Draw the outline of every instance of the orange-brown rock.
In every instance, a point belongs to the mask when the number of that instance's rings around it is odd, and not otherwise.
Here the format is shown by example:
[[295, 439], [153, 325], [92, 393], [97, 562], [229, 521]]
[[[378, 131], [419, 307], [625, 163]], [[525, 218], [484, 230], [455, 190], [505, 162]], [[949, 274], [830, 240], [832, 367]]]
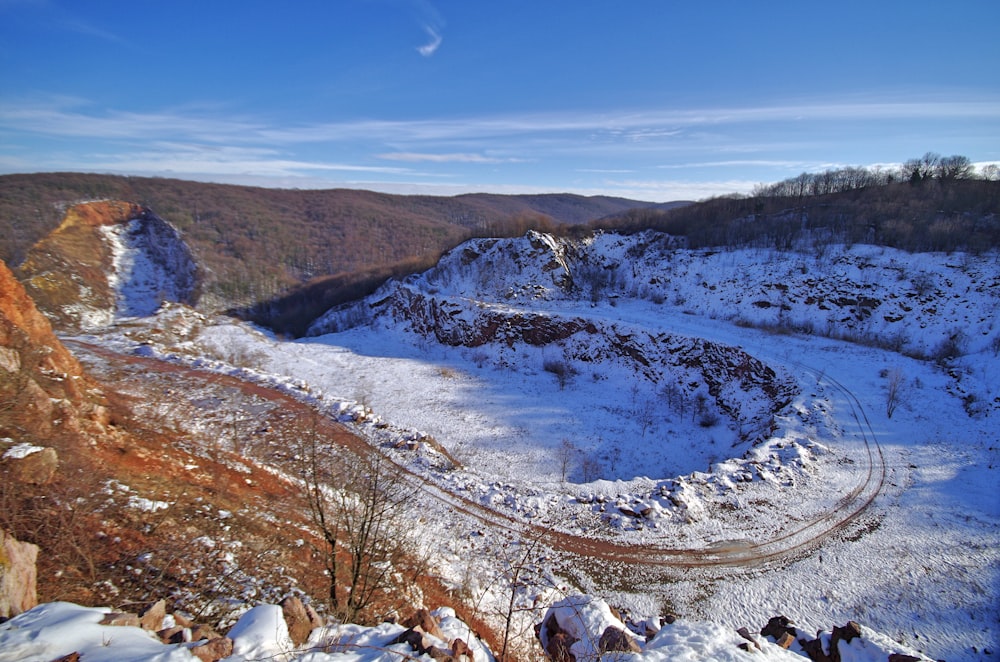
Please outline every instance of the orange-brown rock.
[[0, 616], [5, 618], [19, 614], [37, 605], [37, 577], [36, 562], [39, 549], [36, 545], [19, 541], [0, 528]]
[[91, 405], [85, 402], [85, 395], [93, 386], [78, 362], [54, 334], [51, 324], [39, 311], [32, 300], [4, 263], [0, 263], [0, 371], [0, 436], [34, 437], [44, 439], [63, 429], [72, 432], [80, 431], [79, 416], [91, 420], [99, 420], [89, 413]]
[[101, 226], [117, 224], [143, 216], [144, 210], [139, 205], [121, 201], [103, 201], [77, 204], [69, 208], [60, 226], [30, 249], [17, 274], [40, 309], [60, 326], [75, 329], [86, 326], [86, 321], [81, 318], [81, 311], [113, 311], [115, 304], [115, 294], [108, 279], [113, 260], [111, 249], [98, 230]]

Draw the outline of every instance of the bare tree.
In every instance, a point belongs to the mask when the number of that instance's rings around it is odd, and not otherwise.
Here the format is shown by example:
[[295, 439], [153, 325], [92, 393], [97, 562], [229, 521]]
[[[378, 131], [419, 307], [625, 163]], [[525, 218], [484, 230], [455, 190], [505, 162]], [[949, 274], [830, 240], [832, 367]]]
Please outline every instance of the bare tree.
[[887, 417], [891, 419], [899, 403], [902, 388], [904, 381], [903, 372], [899, 369], [894, 369], [887, 372], [886, 376], [888, 380], [887, 384], [886, 401], [886, 411]]
[[936, 172], [938, 177], [943, 180], [968, 179], [975, 170], [969, 158], [961, 155], [954, 155], [940, 158], [936, 166]]
[[581, 467], [582, 477], [584, 482], [590, 482], [598, 478], [600, 474], [600, 465], [596, 457], [589, 453], [585, 454], [581, 462]]
[[564, 438], [561, 442], [557, 452], [557, 456], [560, 466], [561, 478], [562, 482], [566, 482], [570, 466], [574, 456], [578, 453], [578, 449], [569, 440]]
[[392, 585], [392, 575], [404, 562], [409, 539], [404, 518], [406, 491], [401, 469], [378, 451], [351, 455], [324, 444], [314, 425], [300, 441], [298, 454], [307, 502], [312, 521], [322, 539], [319, 551], [329, 578], [329, 602], [334, 614], [346, 622], [360, 622], [379, 594]]

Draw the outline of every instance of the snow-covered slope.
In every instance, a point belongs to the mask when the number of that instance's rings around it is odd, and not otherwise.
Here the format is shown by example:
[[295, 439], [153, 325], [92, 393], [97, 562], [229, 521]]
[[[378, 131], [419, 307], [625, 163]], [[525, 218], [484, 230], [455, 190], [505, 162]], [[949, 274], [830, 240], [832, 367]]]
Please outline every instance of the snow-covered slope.
[[108, 281], [115, 292], [116, 305], [114, 313], [116, 317], [141, 317], [152, 315], [164, 301], [192, 303], [196, 297], [196, 264], [190, 252], [175, 228], [150, 212], [124, 223], [101, 226], [100, 232], [111, 248], [113, 259]]
[[[436, 267], [370, 298], [367, 305], [375, 315], [387, 310], [401, 319], [398, 303], [391, 307], [385, 299], [405, 290], [438, 300], [503, 303], [513, 308], [527, 302], [611, 302], [624, 298], [645, 300], [700, 316], [757, 326], [762, 325], [872, 344], [919, 356], [946, 358], [949, 353], [973, 353], [1000, 348], [1000, 279], [997, 254], [910, 254], [890, 248], [867, 246], [830, 246], [807, 252], [786, 252], [766, 249], [690, 250], [679, 248], [676, 240], [660, 233], [647, 232], [634, 235], [598, 234], [583, 241], [563, 240], [535, 232], [513, 240], [473, 240], [447, 254]], [[365, 315], [355, 308], [332, 311], [312, 325], [312, 335], [346, 327]], [[414, 331], [423, 331], [413, 319]]]

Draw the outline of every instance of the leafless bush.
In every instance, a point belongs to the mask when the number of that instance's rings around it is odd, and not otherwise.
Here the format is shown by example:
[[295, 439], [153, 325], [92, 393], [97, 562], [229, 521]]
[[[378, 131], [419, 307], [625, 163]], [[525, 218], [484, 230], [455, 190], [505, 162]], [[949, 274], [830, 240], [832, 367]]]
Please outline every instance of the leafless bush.
[[898, 368], [893, 370], [884, 371], [887, 379], [886, 402], [886, 411], [887, 417], [891, 419], [900, 401], [901, 392], [904, 384], [904, 376], [902, 371]]
[[407, 484], [401, 469], [377, 451], [355, 455], [331, 452], [314, 425], [312, 430], [305, 430], [298, 442], [299, 471], [304, 483], [304, 495], [312, 521], [323, 541], [316, 547], [323, 561], [329, 580], [329, 604], [334, 614], [345, 622], [361, 622], [376, 616], [368, 613], [377, 600], [393, 586], [395, 573], [399, 572], [406, 559], [410, 541], [404, 533], [412, 528], [404, 519]]
[[543, 363], [543, 369], [555, 375], [559, 385], [560, 389], [564, 389], [570, 382], [577, 373], [576, 369], [566, 361], [561, 359], [546, 359]]
[[964, 331], [960, 329], [956, 328], [949, 333], [947, 337], [943, 340], [932, 353], [932, 357], [938, 364], [943, 365], [956, 358], [960, 357], [964, 353], [967, 338]]
[[566, 483], [570, 466], [575, 456], [579, 453], [579, 449], [577, 449], [569, 439], [563, 439], [557, 451], [557, 458], [560, 466], [561, 480]]

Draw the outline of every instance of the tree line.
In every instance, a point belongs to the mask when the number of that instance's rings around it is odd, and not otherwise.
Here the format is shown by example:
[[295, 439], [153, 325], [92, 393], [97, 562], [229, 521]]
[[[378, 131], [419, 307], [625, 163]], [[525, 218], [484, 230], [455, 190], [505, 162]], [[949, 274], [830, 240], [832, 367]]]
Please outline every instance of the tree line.
[[991, 182], [1000, 179], [1000, 168], [995, 164], [988, 164], [978, 172], [968, 157], [960, 155], [945, 156], [932, 152], [927, 152], [922, 157], [909, 159], [897, 168], [885, 168], [878, 166], [871, 168], [857, 166], [826, 170], [819, 173], [805, 173], [776, 183], [759, 185], [752, 191], [752, 197], [797, 197], [823, 195], [850, 191], [871, 187], [885, 186], [897, 182], [907, 182], [914, 184], [932, 180], [949, 181], [980, 178]]
[[911, 251], [965, 251], [977, 253], [1000, 247], [1000, 169], [991, 164], [977, 171], [965, 156], [942, 157], [929, 153], [893, 169], [852, 167], [802, 175], [773, 184], [759, 186], [749, 195], [731, 194], [668, 210], [635, 209], [587, 226], [567, 229], [572, 237], [596, 230], [635, 232], [651, 229], [678, 237], [690, 248], [821, 248], [832, 243], [868, 243]]

